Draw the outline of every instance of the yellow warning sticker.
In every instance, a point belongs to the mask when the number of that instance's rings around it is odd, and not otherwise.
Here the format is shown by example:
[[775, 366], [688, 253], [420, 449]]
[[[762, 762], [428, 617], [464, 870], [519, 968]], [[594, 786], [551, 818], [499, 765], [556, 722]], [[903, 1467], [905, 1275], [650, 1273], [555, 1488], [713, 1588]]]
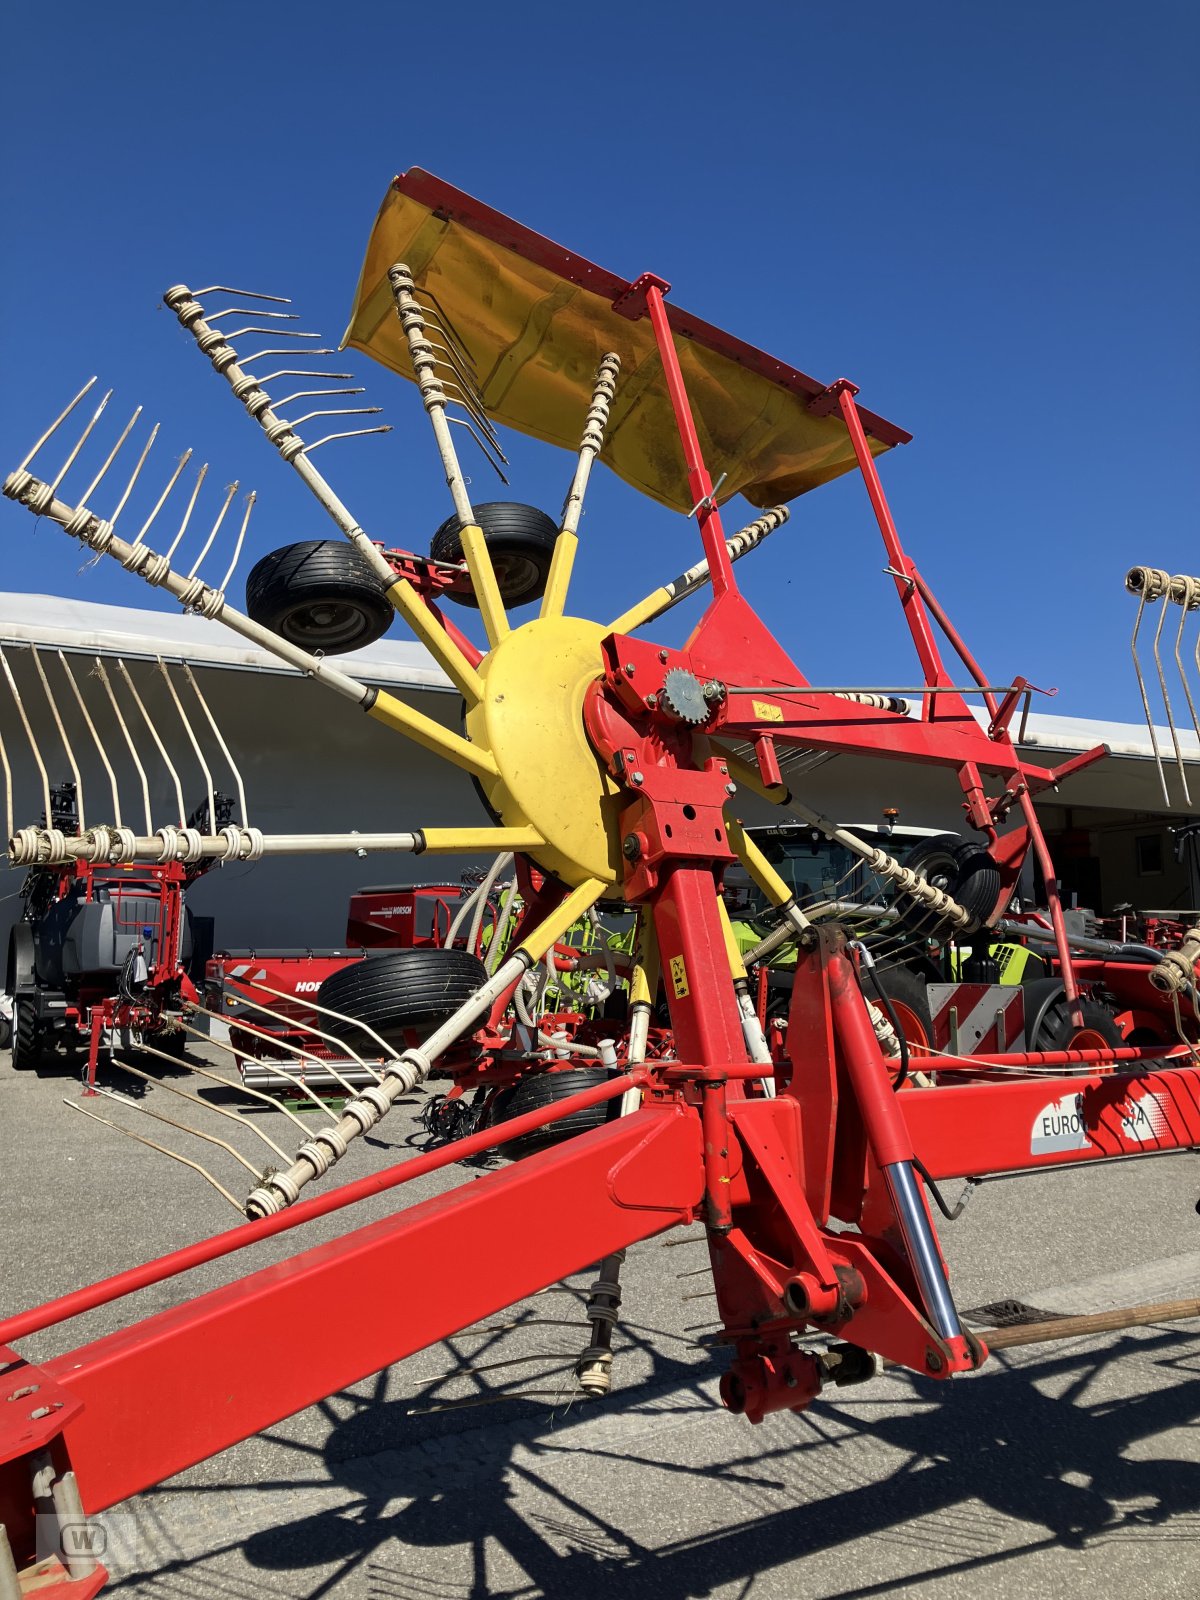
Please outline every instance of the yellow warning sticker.
[[756, 700], [752, 700], [752, 712], [755, 718], [761, 721], [765, 721], [781, 723], [784, 721], [784, 713], [781, 707], [773, 703]]
[[680, 955], [670, 959], [670, 969], [672, 985], [675, 998], [680, 999], [690, 994], [684, 957]]

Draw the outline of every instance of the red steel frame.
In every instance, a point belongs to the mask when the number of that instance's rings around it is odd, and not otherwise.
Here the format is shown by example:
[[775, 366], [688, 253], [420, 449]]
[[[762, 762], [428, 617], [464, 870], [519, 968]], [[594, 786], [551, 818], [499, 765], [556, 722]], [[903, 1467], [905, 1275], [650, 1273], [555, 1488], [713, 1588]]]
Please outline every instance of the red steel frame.
[[[776, 1066], [775, 1097], [765, 1097], [743, 1041], [715, 890], [731, 853], [724, 826], [730, 770], [718, 753], [695, 761], [691, 736], [658, 707], [663, 678], [673, 666], [762, 694], [726, 696], [704, 732], [756, 745], [763, 783], [778, 785], [776, 741], [941, 764], [956, 770], [972, 820], [987, 836], [1016, 804], [1053, 896], [1054, 874], [1030, 797], [1104, 749], [1052, 770], [1024, 764], [1007, 729], [1016, 694], [988, 704], [991, 728], [979, 728], [957, 693], [927, 697], [920, 722], [813, 691], [738, 592], [675, 351], [662, 280], [647, 275], [622, 291], [622, 314], [651, 316], [669, 386], [714, 589], [712, 602], [682, 651], [614, 635], [604, 642], [604, 672], [584, 704], [591, 741], [624, 790], [625, 896], [653, 916], [679, 1060], [648, 1064], [570, 1098], [0, 1323], [0, 1341], [14, 1340], [310, 1221], [589, 1105], [641, 1088], [640, 1111], [157, 1314], [36, 1367], [0, 1344], [0, 1510], [22, 1557], [30, 1545], [29, 1465], [40, 1450], [76, 1472], [85, 1507], [95, 1512], [627, 1245], [697, 1219], [706, 1223], [719, 1309], [735, 1357], [722, 1389], [726, 1404], [756, 1421], [773, 1409], [802, 1407], [820, 1390], [821, 1368], [791, 1337], [817, 1329], [939, 1379], [978, 1366], [987, 1350], [958, 1323], [925, 1196], [912, 1177], [915, 1159], [935, 1181], [1200, 1145], [1200, 1071], [1169, 1056], [1098, 1050], [1001, 1060], [1030, 1074], [897, 1093], [869, 1022], [845, 935], [828, 927], [799, 950], [784, 1060]], [[816, 394], [813, 404], [841, 410], [851, 435], [928, 687], [949, 685], [929, 615], [980, 684], [986, 681], [902, 548], [866, 440], [850, 383]], [[279, 1352], [278, 1327], [321, 1327], [294, 1359], [256, 1360], [260, 1341]], [[90, 1596], [103, 1577], [40, 1590], [62, 1596]], [[1073, 998], [1070, 957], [1056, 912], [1064, 981]], [[999, 774], [1002, 792], [988, 799], [982, 774]]]

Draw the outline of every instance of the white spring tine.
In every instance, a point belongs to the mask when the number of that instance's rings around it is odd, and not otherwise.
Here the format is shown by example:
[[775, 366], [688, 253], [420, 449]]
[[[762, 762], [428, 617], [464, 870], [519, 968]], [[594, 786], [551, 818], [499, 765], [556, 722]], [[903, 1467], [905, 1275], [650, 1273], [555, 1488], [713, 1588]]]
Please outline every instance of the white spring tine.
[[199, 470], [193, 490], [186, 506], [183, 518], [178, 531], [172, 543], [164, 554], [167, 560], [171, 560], [176, 550], [184, 537], [199, 495], [209, 469], [209, 463], [204, 463]]
[[240, 558], [252, 510], [256, 501], [256, 491], [252, 491], [247, 495], [245, 512], [230, 565], [222, 581], [217, 590], [218, 594], [224, 595], [233, 576]]
[[79, 505], [84, 507], [103, 479], [142, 413], [143, 407], [139, 405], [129, 420], [99, 471], [79, 498]]
[[73, 692], [82, 717], [94, 742], [102, 763], [108, 775], [113, 801], [114, 821], [117, 827], [122, 826], [122, 821], [117, 778], [106, 751], [97, 731], [77, 682], [64, 653], [59, 649], [58, 654], [64, 673]]
[[109, 519], [109, 523], [114, 526], [121, 512], [124, 508], [145, 462], [160, 430], [161, 424], [156, 423], [152, 429], [129, 481]]
[[[41, 753], [10, 666], [2, 645], [0, 645], [0, 664], [8, 683], [29, 742], [41, 777], [45, 812], [45, 825], [48, 829], [53, 827], [49, 780], [42, 758]], [[14, 833], [10, 820], [9, 837]]]
[[98, 378], [94, 375], [84, 386], [37, 441], [16, 470], [21, 471], [25, 470], [43, 446], [95, 384]]
[[[378, 1044], [383, 1055], [392, 1059], [398, 1060], [399, 1056], [396, 1050], [373, 1029], [359, 1019], [318, 1004], [315, 1000], [306, 997], [306, 1004], [319, 1014], [352, 1024]], [[294, 996], [278, 990], [259, 979], [252, 984], [255, 990], [272, 994], [284, 1000], [294, 999]], [[347, 1050], [360, 1065], [369, 1068], [369, 1064], [356, 1055], [354, 1051]], [[237, 979], [239, 985], [244, 986], [245, 980]], [[319, 1034], [323, 1039], [329, 1039], [329, 1035]]]
[[293, 303], [290, 298], [271, 295], [219, 285], [214, 285], [195, 291], [196, 294], [206, 294], [215, 293], [226, 294], [241, 298], [261, 300], [272, 303], [285, 304]]
[[309, 357], [314, 357], [328, 355], [334, 355], [339, 353], [335, 347], [325, 347], [318, 349], [309, 349], [299, 352], [293, 349], [277, 348], [268, 348], [244, 357], [239, 355], [237, 364], [243, 369], [266, 357], [285, 356], [292, 357], [298, 354]]
[[178, 811], [178, 824], [181, 828], [186, 822], [183, 795], [179, 776], [134, 683], [124, 659], [119, 657], [116, 663], [117, 669], [122, 675], [163, 762], [166, 768], [175, 792]]
[[[261, 386], [283, 377], [319, 378], [331, 381], [350, 381], [354, 377], [353, 373], [325, 372], [320, 370], [287, 368], [279, 370], [256, 379]], [[321, 352], [305, 352], [305, 354], [317, 354]]]
[[194, 451], [189, 447], [180, 457], [168, 482], [146, 521], [132, 543], [135, 548], [140, 544], [170, 494]]
[[[267, 1016], [284, 1023], [293, 1030], [334, 1045], [340, 1049], [377, 1082], [382, 1082], [382, 1074], [341, 1040], [314, 1027], [310, 1024], [283, 1013], [251, 998], [249, 994], [243, 994], [242, 1003]], [[351, 1093], [355, 1092], [330, 1061], [302, 1051], [297, 1046], [297, 1053], [304, 1054], [307, 1059], [321, 1063], [323, 1070], [328, 1070], [340, 1085]], [[260, 986], [242, 978], [230, 978], [241, 989], [256, 989]]]
[[[460, 418], [444, 413], [444, 419], [447, 424], [464, 427], [472, 436], [489, 464], [503, 483], [508, 484], [509, 480], [498, 462], [494, 459], [487, 445], [470, 420], [466, 418]], [[452, 399], [447, 398], [446, 403], [451, 404], [457, 403]]]
[[93, 1084], [95, 1093], [164, 1124], [223, 1149], [247, 1170], [256, 1175], [259, 1170], [230, 1143], [215, 1135], [151, 1109], [129, 1097]]
[[338, 440], [383, 433], [392, 431], [391, 425], [383, 425], [378, 427], [340, 432], [327, 435], [312, 443], [305, 444], [300, 454], [308, 456], [323, 445]]
[[[226, 515], [238, 491], [240, 483], [236, 480], [227, 486], [226, 498], [206, 542], [187, 576], [189, 580], [195, 578], [203, 562], [211, 549]], [[169, 560], [171, 552], [167, 552]]]
[[124, 1127], [119, 1124], [64, 1097], [63, 1103], [71, 1109], [100, 1122], [130, 1138], [151, 1148], [187, 1166], [201, 1175], [226, 1199], [241, 1216], [245, 1215], [244, 1208], [226, 1188], [203, 1166], [180, 1154]]
[[[83, 781], [69, 740], [65, 731], [56, 701], [36, 647], [30, 646], [30, 653], [39, 678], [70, 767], [76, 788], [77, 816], [78, 820], [77, 833], [81, 835], [86, 830]], [[47, 826], [53, 826], [48, 820]]]
[[251, 333], [277, 337], [288, 337], [300, 340], [319, 339], [321, 334], [314, 332], [281, 329], [277, 327], [266, 327], [249, 325], [226, 333], [223, 329], [221, 334], [227, 343], [232, 343], [235, 339]]
[[[95, 674], [101, 682], [107, 694], [112, 711], [124, 737], [131, 758], [138, 774], [142, 795], [146, 834], [153, 832], [153, 827], [147, 775], [116, 697], [108, 674], [100, 657], [95, 657]], [[80, 828], [83, 832], [82, 801], [80, 807]]]
[[[206, 318], [209, 323], [213, 324], [227, 317], [246, 315], [258, 316], [262, 318], [278, 320], [299, 320], [299, 314], [289, 313], [281, 313], [245, 307], [238, 306], [228, 308]], [[251, 329], [246, 331], [271, 331], [267, 330]], [[277, 330], [283, 333], [289, 333], [289, 330]], [[310, 335], [315, 338], [320, 335]]]
[[289, 426], [294, 428], [316, 418], [367, 415], [380, 414], [383, 408], [379, 406], [372, 406], [360, 408], [339, 408], [316, 410], [311, 411], [289, 422]]
[[[289, 1118], [302, 1130], [307, 1131], [305, 1123], [298, 1116], [269, 1094], [246, 1085], [239, 1078], [232, 1080], [207, 1068], [201, 1067], [193, 1061], [189, 1063], [191, 1072], [207, 1078], [225, 1088], [262, 1102]], [[180, 1024], [184, 1031], [191, 1034], [216, 1048], [222, 1049], [240, 1059], [245, 1054], [184, 1022]]]
[[[288, 1071], [272, 1058], [271, 1070], [286, 1078], [321, 1111], [335, 1123], [339, 1120], [337, 1114], [300, 1078]], [[235, 1024], [239, 1031], [249, 1033], [272, 1044], [278, 1044], [277, 1038], [269, 1032], [243, 1019], [237, 1019]], [[299, 1047], [295, 1047], [297, 1055], [313, 1062], [323, 1072], [328, 1069], [328, 1062]], [[196, 1003], [189, 1008], [192, 1013], [208, 1017], [212, 1020], [228, 1021]], [[230, 1046], [231, 1053], [240, 1058], [246, 1054]], [[350, 1089], [352, 1098], [357, 1091]]]
[[1167, 686], [1166, 676], [1160, 653], [1160, 641], [1168, 610], [1167, 597], [1164, 596], [1153, 643], [1153, 653], [1166, 716], [1174, 750], [1185, 804], [1190, 806], [1190, 795], [1184, 763]]
[[1137, 651], [1138, 636], [1146, 604], [1152, 588], [1156, 599], [1160, 592], [1152, 579], [1155, 569], [1135, 567], [1126, 576], [1126, 588], [1138, 594], [1139, 602], [1131, 640], [1131, 648], [1135, 673], [1165, 804], [1170, 808], [1171, 804], [1148, 696]]
[[[234, 1112], [205, 1100], [159, 1077], [154, 1077], [113, 1057], [111, 1065], [153, 1086], [195, 1103], [203, 1109], [231, 1120], [241, 1128], [252, 1133], [283, 1159], [288, 1159], [286, 1152], [263, 1131]], [[148, 1044], [143, 1040], [139, 1047], [142, 1052], [152, 1055], [168, 1063], [178, 1066], [178, 1059]]]
[[56, 492], [102, 415], [113, 392], [111, 388], [103, 397], [75, 446], [60, 469], [56, 477], [51, 481], [49, 486], [52, 493]]
[[187, 715], [165, 664], [160, 656], [157, 660], [159, 670], [174, 704], [202, 771], [206, 787], [210, 827], [215, 827], [216, 814], [214, 784], [211, 772], [205, 760], [202, 749]]
[[[1174, 646], [1174, 654], [1196, 735], [1200, 740], [1200, 720], [1192, 694], [1187, 671], [1181, 653], [1185, 626], [1189, 612], [1200, 608], [1200, 578], [1178, 575], [1172, 579], [1170, 599], [1181, 606], [1181, 615]], [[1197, 664], [1200, 669], [1200, 633], [1198, 633], [1196, 650]]]
[[303, 398], [321, 398], [337, 396], [349, 396], [365, 394], [366, 390], [362, 387], [349, 387], [351, 388], [318, 389], [295, 392], [281, 399], [274, 401], [273, 404], [281, 408]]
[[[244, 784], [238, 767], [193, 673], [190, 664], [183, 662], [182, 670], [196, 697], [228, 765], [237, 790], [239, 802], [239, 822], [243, 828], [248, 828], [249, 824]], [[209, 831], [216, 832], [217, 821], [215, 816], [209, 816]]]
[[5, 785], [5, 804], [6, 826], [5, 839], [9, 840], [13, 838], [15, 832], [14, 813], [13, 781], [12, 772], [3, 735], [2, 728], [0, 728], [0, 764], [3, 768]]

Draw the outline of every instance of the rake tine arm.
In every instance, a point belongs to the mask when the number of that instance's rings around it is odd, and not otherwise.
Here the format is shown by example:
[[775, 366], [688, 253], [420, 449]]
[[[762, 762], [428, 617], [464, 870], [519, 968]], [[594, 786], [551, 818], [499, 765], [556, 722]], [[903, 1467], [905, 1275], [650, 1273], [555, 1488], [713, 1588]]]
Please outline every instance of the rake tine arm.
[[[616, 619], [610, 626], [610, 631], [623, 634], [631, 632], [660, 616], [701, 588], [710, 578], [709, 562], [703, 559], [647, 596]], [[770, 509], [725, 542], [731, 562], [735, 562], [762, 543], [764, 539], [786, 523], [790, 516], [789, 507], [782, 505]]]
[[291, 353], [264, 350], [240, 363], [231, 342], [234, 334], [226, 335], [206, 322], [203, 308], [184, 284], [170, 288], [163, 298], [250, 415], [254, 418], [278, 453], [295, 470], [315, 498], [382, 583], [394, 608], [402, 615], [468, 699], [479, 700], [483, 686], [468, 661], [429, 616], [427, 606], [409, 585], [398, 584], [395, 571], [305, 453], [340, 436], [333, 434], [308, 446], [294, 430], [293, 425], [277, 415], [260, 380], [244, 370], [250, 362], [268, 354]]
[[578, 545], [578, 529], [592, 465], [601, 452], [620, 367], [620, 357], [613, 351], [602, 357], [595, 375], [592, 397], [586, 416], [574, 474], [564, 505], [559, 534], [555, 544], [540, 613], [544, 617], [562, 615]]
[[368, 686], [331, 666], [328, 660], [310, 654], [230, 607], [222, 594], [195, 578], [186, 580], [172, 570], [165, 558], [144, 545], [135, 547], [117, 536], [112, 527], [83, 508], [70, 506], [49, 494], [48, 487], [25, 472], [16, 472], [4, 480], [3, 493], [39, 515], [49, 516], [72, 535], [102, 554], [108, 554], [158, 588], [163, 587], [185, 606], [211, 619], [221, 619], [230, 629], [354, 702], [377, 719], [480, 778], [497, 776], [496, 763], [487, 753], [386, 692]]

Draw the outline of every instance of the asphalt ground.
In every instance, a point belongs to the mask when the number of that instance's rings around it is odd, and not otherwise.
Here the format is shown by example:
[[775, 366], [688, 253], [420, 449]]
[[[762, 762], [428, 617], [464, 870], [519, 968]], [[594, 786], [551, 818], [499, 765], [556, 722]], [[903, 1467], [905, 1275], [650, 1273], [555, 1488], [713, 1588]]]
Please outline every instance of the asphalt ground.
[[[1200, 1595], [1200, 1325], [1160, 1326], [997, 1354], [981, 1373], [944, 1385], [896, 1371], [755, 1427], [720, 1410], [716, 1391], [724, 1357], [704, 1341], [714, 1331], [701, 1232], [687, 1229], [630, 1250], [612, 1397], [583, 1405], [566, 1398], [567, 1369], [582, 1346], [585, 1273], [243, 1442], [129, 1502], [113, 1545], [127, 1554], [107, 1592], [138, 1600], [493, 1600], [566, 1595], [572, 1600], [858, 1600], [882, 1595], [1079, 1597], [1101, 1588], [1129, 1599]], [[4, 1225], [0, 1311], [10, 1313], [231, 1225], [232, 1208], [193, 1171], [68, 1109], [79, 1088], [70, 1076], [16, 1074], [0, 1054], [0, 1212]], [[1200, 1294], [1200, 1157], [1188, 1155], [985, 1184], [959, 1222], [941, 1227], [961, 1308], [1014, 1296], [1044, 1310], [1078, 1312]], [[291, 1238], [260, 1245], [244, 1263], [220, 1262], [21, 1343], [34, 1362], [290, 1253]], [[265, 1153], [251, 1122], [291, 1150], [301, 1134], [277, 1112], [254, 1113], [240, 1129], [151, 1087], [142, 1104], [225, 1136], [253, 1160]], [[240, 1197], [252, 1180], [225, 1153], [122, 1107], [92, 1100], [87, 1106], [205, 1163]], [[402, 1106], [342, 1163], [347, 1179], [401, 1158], [421, 1142], [413, 1106]], [[279, 1328], [269, 1346], [244, 1355], [264, 1367], [323, 1338], [319, 1324]], [[386, 1196], [301, 1230], [306, 1245], [394, 1209]], [[409, 1297], [437, 1295], [438, 1283], [380, 1284], [379, 1316], [402, 1318]], [[413, 1186], [421, 1196], [477, 1176], [457, 1167]], [[214, 1087], [183, 1073], [169, 1081], [205, 1095]], [[446, 1262], [446, 1273], [470, 1271], [470, 1259]]]

